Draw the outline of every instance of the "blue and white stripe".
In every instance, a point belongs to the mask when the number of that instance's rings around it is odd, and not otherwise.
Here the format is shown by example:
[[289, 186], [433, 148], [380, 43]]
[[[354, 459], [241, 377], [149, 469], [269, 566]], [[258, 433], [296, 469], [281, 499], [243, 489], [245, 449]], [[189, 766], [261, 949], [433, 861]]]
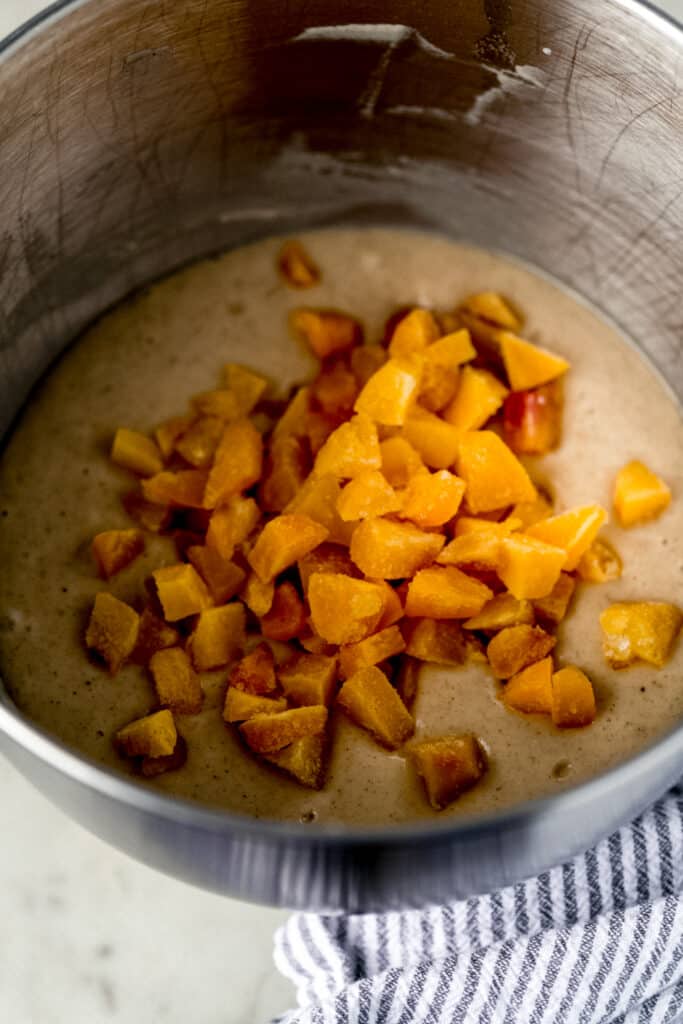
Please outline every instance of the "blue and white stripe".
[[683, 782], [637, 819], [573, 861], [497, 892], [427, 910], [339, 916], [296, 913], [276, 935], [275, 964], [297, 987], [300, 1009], [281, 1018], [282, 1024], [602, 1024], [675, 1024], [683, 1021]]

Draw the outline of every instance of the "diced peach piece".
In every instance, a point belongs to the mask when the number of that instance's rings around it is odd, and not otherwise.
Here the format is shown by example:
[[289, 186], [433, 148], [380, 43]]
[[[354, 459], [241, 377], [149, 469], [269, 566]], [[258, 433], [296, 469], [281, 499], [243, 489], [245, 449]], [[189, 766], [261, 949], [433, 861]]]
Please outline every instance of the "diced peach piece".
[[428, 345], [435, 341], [439, 336], [440, 330], [432, 313], [426, 309], [415, 308], [400, 318], [393, 331], [389, 345], [390, 355], [395, 358], [404, 357], [422, 353]]
[[327, 414], [320, 410], [312, 409], [308, 416], [305, 436], [311, 455], [314, 459], [332, 433], [336, 430], [342, 420], [346, 419], [346, 415]]
[[425, 471], [419, 473], [412, 477], [403, 495], [402, 516], [413, 521], [417, 525], [424, 528], [442, 526], [456, 515], [465, 492], [465, 482], [445, 469], [431, 474]]
[[399, 489], [405, 488], [412, 477], [425, 467], [419, 454], [409, 442], [400, 436], [395, 436], [380, 442], [381, 464], [381, 471], [392, 487]]
[[219, 605], [226, 603], [239, 592], [246, 578], [246, 572], [233, 561], [224, 558], [213, 549], [206, 546], [194, 545], [187, 548], [187, 556], [192, 564], [197, 570], [207, 585], [214, 602]]
[[142, 532], [136, 529], [103, 531], [93, 538], [91, 549], [99, 568], [100, 575], [107, 580], [131, 563], [144, 549], [145, 544]]
[[278, 670], [278, 678], [286, 697], [296, 705], [301, 706], [321, 704], [330, 705], [334, 694], [337, 675], [337, 658], [306, 653], [299, 655]]
[[423, 617], [441, 619], [465, 619], [479, 613], [484, 606], [493, 596], [492, 591], [483, 583], [466, 575], [456, 568], [450, 566], [429, 568], [418, 571], [409, 584], [404, 613], [409, 617]]
[[299, 639], [299, 643], [306, 652], [317, 655], [334, 656], [336, 653], [336, 647], [327, 643], [324, 639], [311, 630], [303, 634]]
[[551, 592], [546, 597], [534, 600], [533, 605], [538, 618], [555, 626], [559, 624], [566, 616], [576, 585], [575, 579], [566, 572], [562, 572]]
[[369, 666], [358, 671], [348, 678], [339, 692], [336, 704], [358, 725], [368, 730], [383, 745], [391, 749], [398, 749], [414, 732], [414, 721], [398, 694], [382, 671], [375, 666]]
[[483, 426], [502, 405], [508, 393], [507, 389], [491, 372], [466, 365], [462, 372], [457, 393], [443, 414], [446, 421], [461, 432], [476, 430]]
[[566, 560], [566, 551], [525, 535], [514, 533], [501, 541], [498, 575], [509, 591], [519, 599], [536, 599], [548, 596], [556, 584]]
[[594, 721], [596, 713], [595, 695], [590, 679], [576, 666], [567, 666], [552, 675], [552, 720], [555, 725], [562, 728], [572, 728], [586, 726]]
[[444, 545], [445, 539], [441, 534], [425, 532], [408, 523], [399, 523], [379, 517], [365, 520], [356, 527], [351, 541], [350, 552], [352, 560], [366, 576], [378, 579], [402, 579], [410, 577], [419, 569], [432, 563]]
[[473, 359], [476, 355], [476, 351], [472, 343], [469, 331], [465, 328], [461, 328], [453, 332], [449, 333], [430, 344], [423, 352], [426, 364], [447, 368], [455, 368]]
[[281, 750], [263, 756], [265, 760], [291, 776], [302, 785], [315, 789], [321, 789], [324, 783], [324, 761], [327, 744], [327, 740], [324, 731], [314, 735], [302, 737]]
[[313, 353], [320, 359], [324, 359], [335, 353], [347, 350], [362, 342], [362, 329], [360, 323], [349, 315], [335, 311], [300, 308], [290, 312], [290, 325], [295, 335], [305, 341]]
[[351, 478], [368, 469], [379, 469], [382, 464], [376, 427], [370, 418], [363, 413], [359, 413], [350, 420], [337, 428], [328, 438], [317, 455], [314, 467], [317, 476], [328, 474], [341, 478]]
[[206, 671], [226, 665], [237, 657], [245, 644], [245, 607], [238, 601], [223, 606], [202, 611], [198, 618], [196, 626], [189, 640], [189, 647], [195, 667], [200, 671]]
[[323, 369], [316, 379], [312, 387], [313, 397], [324, 413], [333, 416], [341, 415], [347, 416], [353, 407], [358, 395], [359, 389], [354, 375], [347, 365], [346, 359], [342, 357], [332, 365]]
[[490, 519], [468, 516], [459, 516], [455, 524], [454, 535], [457, 538], [474, 533], [482, 532], [495, 534], [501, 538], [507, 536], [521, 527], [521, 521], [514, 516], [510, 516], [500, 522], [495, 522]]
[[496, 292], [488, 291], [469, 296], [462, 304], [464, 308], [476, 316], [495, 325], [512, 331], [519, 330], [522, 325], [521, 319], [502, 296]]
[[272, 693], [276, 688], [275, 664], [272, 650], [267, 643], [262, 642], [236, 664], [231, 671], [229, 679], [229, 687], [258, 695]]
[[462, 435], [456, 465], [458, 474], [467, 484], [467, 505], [472, 513], [480, 513], [502, 508], [517, 502], [532, 501], [536, 498], [536, 490], [525, 468], [498, 435], [490, 431], [474, 431]]
[[460, 431], [436, 415], [415, 405], [403, 426], [402, 435], [414, 448], [428, 467], [438, 470], [450, 468], [456, 460], [460, 443]]
[[141, 613], [135, 647], [130, 659], [137, 663], [146, 665], [156, 651], [179, 645], [180, 635], [176, 629], [168, 624], [147, 606]]
[[545, 454], [557, 447], [560, 441], [562, 417], [562, 397], [558, 384], [554, 382], [533, 390], [511, 392], [505, 399], [503, 417], [503, 430], [505, 441], [514, 452], [522, 454]]
[[422, 371], [417, 399], [421, 407], [433, 413], [440, 412], [451, 403], [458, 389], [460, 377], [460, 369], [442, 366], [429, 362], [425, 362]]
[[520, 528], [524, 530], [546, 518], [552, 514], [553, 510], [553, 505], [545, 495], [539, 491], [534, 501], [515, 503], [510, 514], [520, 522]]
[[294, 394], [282, 415], [273, 427], [272, 441], [288, 436], [306, 437], [308, 419], [311, 409], [311, 400], [310, 387], [305, 386], [299, 388]]
[[267, 583], [322, 543], [328, 537], [328, 530], [305, 515], [295, 513], [281, 515], [269, 521], [264, 527], [248, 557], [248, 561], [263, 583]]
[[330, 643], [339, 644], [355, 643], [362, 640], [376, 629], [384, 611], [385, 601], [383, 590], [375, 584], [344, 575], [316, 572], [311, 575], [308, 586], [308, 599], [313, 627], [318, 634]]
[[287, 710], [287, 703], [284, 697], [267, 697], [229, 686], [226, 691], [222, 717], [226, 723], [237, 723], [245, 721], [261, 714], [274, 714]]
[[402, 504], [401, 499], [379, 470], [367, 470], [360, 474], [344, 486], [337, 501], [337, 510], [341, 518], [346, 522], [379, 516], [398, 511]]
[[140, 493], [133, 491], [124, 495], [122, 499], [123, 506], [128, 515], [139, 524], [142, 528], [151, 532], [158, 533], [166, 529], [170, 523], [171, 511], [167, 505], [154, 503], [146, 501]]
[[607, 519], [607, 512], [599, 505], [589, 505], [575, 508], [544, 519], [528, 528], [526, 532], [528, 536], [535, 538], [553, 546], [566, 550], [566, 561], [563, 568], [569, 573], [575, 569], [584, 553], [589, 549], [601, 527]]
[[611, 605], [600, 614], [600, 623], [603, 633], [603, 650], [606, 658], [613, 669], [623, 668], [638, 660], [644, 661], [658, 668], [662, 667], [668, 659], [683, 622], [683, 614], [680, 609], [671, 603], [648, 601], [644, 602], [620, 602]]
[[163, 460], [158, 447], [154, 440], [139, 432], [125, 428], [120, 428], [116, 431], [111, 450], [111, 458], [116, 464], [141, 476], [151, 476], [160, 472], [163, 468]]
[[224, 385], [237, 396], [238, 407], [237, 412], [238, 417], [248, 416], [266, 392], [268, 385], [267, 379], [250, 368], [235, 363], [226, 363], [223, 368]]
[[262, 582], [255, 572], [252, 571], [249, 575], [242, 594], [242, 599], [251, 612], [259, 618], [267, 613], [272, 606], [275, 590], [275, 585], [272, 580], [266, 583]]
[[203, 470], [182, 470], [177, 472], [165, 471], [161, 472], [143, 481], [141, 485], [144, 498], [151, 503], [162, 505], [200, 509], [204, 507], [204, 494], [209, 474]]
[[499, 531], [482, 529], [469, 532], [456, 537], [442, 550], [437, 559], [438, 563], [443, 565], [468, 566], [478, 570], [497, 570], [500, 564], [501, 543], [505, 534]]
[[160, 451], [164, 459], [169, 459], [175, 448], [176, 441], [188, 430], [194, 421], [194, 417], [190, 415], [183, 415], [170, 418], [159, 425], [154, 432], [156, 441]]
[[257, 482], [260, 478], [262, 470], [262, 440], [260, 434], [248, 419], [239, 419], [226, 426], [216, 452], [214, 463], [209, 473], [204, 494], [204, 505], [208, 508], [214, 508]]
[[640, 461], [632, 461], [621, 469], [617, 475], [614, 490], [614, 505], [617, 516], [621, 525], [627, 527], [643, 523], [659, 516], [668, 506], [671, 500], [671, 492], [667, 484]]
[[381, 588], [384, 598], [384, 609], [380, 621], [378, 625], [378, 629], [385, 629], [399, 621], [403, 616], [403, 605], [399, 595], [393, 587], [384, 580], [372, 580]]
[[297, 707], [277, 714], [259, 714], [240, 725], [240, 731], [247, 745], [256, 753], [267, 754], [280, 750], [299, 739], [308, 736], [320, 734], [324, 729], [327, 721], [328, 711], [324, 705]]
[[169, 709], [164, 709], [156, 712], [134, 721], [116, 732], [115, 739], [116, 746], [128, 757], [159, 757], [171, 755], [175, 749], [178, 737], [172, 713]]
[[198, 419], [184, 432], [180, 435], [175, 444], [175, 449], [185, 461], [197, 468], [204, 468], [209, 466], [213, 460], [217, 448], [224, 429], [224, 421], [216, 416], [203, 416]]
[[401, 653], [405, 650], [405, 644], [399, 627], [394, 625], [371, 635], [358, 643], [341, 646], [340, 651], [340, 671], [342, 678], [348, 678], [361, 668], [376, 665], [388, 658]]
[[155, 570], [152, 574], [156, 587], [158, 597], [163, 609], [165, 619], [171, 623], [209, 608], [213, 603], [206, 585], [193, 566], [185, 563], [179, 563]]
[[180, 647], [171, 647], [157, 651], [152, 655], [149, 665], [159, 703], [177, 713], [184, 714], [196, 714], [202, 709], [203, 693], [199, 678], [194, 671], [187, 653]]
[[387, 426], [401, 426], [405, 421], [412, 404], [418, 393], [422, 371], [422, 361], [416, 357], [410, 358], [390, 358], [367, 382], [356, 400], [354, 407], [357, 412], [365, 414], [373, 421]]
[[553, 657], [546, 657], [541, 660], [532, 663], [509, 679], [502, 692], [502, 700], [510, 708], [525, 713], [540, 713], [551, 714], [553, 707], [553, 689], [552, 685], [553, 667]]
[[438, 620], [430, 618], [418, 618], [405, 622], [403, 629], [407, 655], [420, 660], [443, 665], [462, 665], [467, 659], [467, 647], [460, 623], [453, 620]]
[[522, 671], [527, 666], [547, 656], [556, 644], [557, 639], [538, 627], [527, 624], [522, 624], [505, 628], [496, 634], [490, 642], [487, 649], [487, 657], [492, 670], [498, 678], [508, 679]]
[[287, 513], [297, 513], [306, 516], [328, 529], [328, 538], [331, 543], [349, 545], [355, 523], [344, 523], [337, 510], [337, 503], [342, 490], [336, 477], [330, 474], [319, 475], [312, 472], [283, 511]]
[[622, 562], [618, 553], [606, 540], [597, 538], [583, 555], [577, 566], [578, 576], [584, 581], [601, 583], [619, 579], [622, 573]]
[[495, 596], [485, 605], [479, 614], [469, 619], [463, 624], [465, 628], [472, 630], [495, 631], [509, 627], [526, 624], [533, 625], [535, 619], [533, 606], [529, 600], [519, 600], [510, 593], [506, 592]]
[[350, 355], [350, 366], [356, 380], [358, 388], [362, 388], [373, 375], [387, 360], [386, 350], [381, 345], [375, 344], [359, 346], [353, 349]]
[[307, 478], [310, 466], [310, 456], [306, 448], [305, 440], [292, 434], [272, 441], [259, 493], [261, 506], [264, 510], [282, 512], [295, 497]]
[[411, 744], [409, 755], [423, 781], [427, 797], [431, 806], [436, 810], [443, 809], [476, 784], [483, 776], [486, 770], [486, 760], [483, 750], [475, 737], [470, 735], [456, 735]]
[[568, 370], [570, 365], [566, 360], [507, 331], [500, 331], [498, 337], [501, 355], [512, 391], [523, 391], [536, 388], [560, 377]]
[[422, 665], [416, 658], [405, 655], [400, 660], [399, 666], [395, 678], [395, 686], [396, 690], [406, 707], [410, 710], [414, 703], [417, 696]]
[[140, 617], [133, 608], [106, 592], [96, 594], [86, 633], [86, 646], [97, 653], [106, 663], [112, 675], [116, 674], [124, 662], [132, 653], [137, 641]]
[[310, 577], [314, 573], [323, 573], [340, 574], [358, 577], [360, 574], [351, 559], [348, 551], [336, 545], [328, 543], [324, 543], [298, 561], [297, 565], [304, 595], [307, 595]]
[[298, 240], [288, 240], [283, 244], [278, 257], [278, 270], [287, 284], [294, 288], [301, 289], [311, 288], [320, 282], [320, 271], [304, 246]]
[[230, 560], [234, 554], [235, 548], [245, 540], [256, 526], [260, 519], [262, 513], [253, 498], [237, 495], [233, 495], [226, 504], [214, 510], [211, 514], [206, 535], [206, 546], [219, 554], [223, 559]]
[[288, 581], [276, 587], [271, 607], [266, 614], [261, 617], [261, 632], [268, 639], [286, 642], [305, 633], [307, 622], [307, 614], [303, 603], [295, 587]]

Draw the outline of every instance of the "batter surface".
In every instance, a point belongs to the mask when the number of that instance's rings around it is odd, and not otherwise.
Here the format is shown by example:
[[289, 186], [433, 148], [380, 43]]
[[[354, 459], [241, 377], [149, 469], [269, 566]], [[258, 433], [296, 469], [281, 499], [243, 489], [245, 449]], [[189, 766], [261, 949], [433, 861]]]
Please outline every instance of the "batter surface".
[[[523, 334], [569, 359], [563, 441], [557, 453], [527, 462], [536, 481], [549, 482], [562, 507], [598, 502], [611, 509], [611, 486], [617, 470], [630, 459], [640, 459], [669, 483], [675, 499], [658, 522], [626, 531], [613, 524], [603, 532], [624, 559], [623, 578], [605, 585], [579, 584], [571, 613], [559, 629], [558, 661], [579, 664], [594, 681], [599, 715], [591, 727], [560, 732], [545, 718], [517, 715], [502, 707], [489, 669], [477, 663], [455, 670], [431, 666], [423, 670], [415, 709], [417, 739], [470, 730], [482, 738], [491, 756], [488, 775], [439, 817], [501, 808], [570, 786], [608, 768], [647, 745], [683, 716], [683, 642], [662, 670], [638, 666], [619, 673], [609, 670], [601, 651], [599, 612], [612, 601], [653, 599], [683, 604], [683, 426], [680, 408], [639, 354], [610, 326], [550, 282], [501, 257], [431, 236], [393, 230], [333, 229], [300, 236], [323, 273], [320, 285], [304, 293], [293, 291], [278, 278], [274, 267], [281, 240], [270, 239], [195, 265], [144, 292], [103, 318], [67, 353], [32, 398], [0, 462], [0, 673], [14, 701], [25, 714], [74, 748], [117, 771], [128, 770], [111, 745], [114, 731], [151, 708], [154, 690], [143, 668], [129, 664], [114, 679], [88, 661], [82, 642], [94, 595], [102, 588], [88, 546], [97, 532], [131, 525], [120, 503], [132, 480], [108, 460], [108, 450], [118, 425], [146, 431], [183, 408], [191, 395], [217, 386], [223, 362], [241, 362], [267, 375], [281, 392], [312, 374], [315, 364], [287, 332], [287, 311], [301, 303], [345, 309], [364, 320], [367, 341], [379, 339], [385, 318], [399, 306], [418, 304], [449, 310], [468, 293], [494, 289], [513, 299], [527, 317]], [[380, 824], [433, 816], [414, 773], [402, 756], [389, 754], [340, 715], [335, 716], [332, 761], [323, 791], [308, 791], [248, 757], [220, 716], [226, 670], [202, 674], [207, 699], [200, 715], [176, 718], [190, 750], [185, 767], [142, 784], [260, 817]], [[171, 540], [149, 535], [145, 554], [105, 586], [118, 597], [133, 603], [152, 569], [178, 560]]]

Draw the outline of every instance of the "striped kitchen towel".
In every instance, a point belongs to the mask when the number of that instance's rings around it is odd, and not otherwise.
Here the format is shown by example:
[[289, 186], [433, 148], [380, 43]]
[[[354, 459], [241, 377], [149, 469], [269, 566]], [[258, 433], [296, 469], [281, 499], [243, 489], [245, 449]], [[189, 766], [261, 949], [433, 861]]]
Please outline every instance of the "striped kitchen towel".
[[519, 884], [483, 896], [423, 910], [374, 914], [335, 915], [295, 914], [275, 937], [276, 966], [297, 986], [300, 1009], [281, 1017], [282, 1024], [535, 1024], [672, 1024], [683, 1021], [683, 782], [632, 823], [572, 861]]

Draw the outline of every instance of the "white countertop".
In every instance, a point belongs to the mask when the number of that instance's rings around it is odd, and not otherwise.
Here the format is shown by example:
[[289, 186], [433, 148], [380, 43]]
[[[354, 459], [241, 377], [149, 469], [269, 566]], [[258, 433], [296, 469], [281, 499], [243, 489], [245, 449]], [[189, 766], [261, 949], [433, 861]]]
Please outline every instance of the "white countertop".
[[[0, 1020], [9, 1024], [129, 1024], [261, 1024], [294, 1004], [292, 988], [272, 967], [272, 932], [287, 917], [285, 913], [216, 897], [173, 880], [137, 863], [88, 834], [55, 809], [0, 758], [0, 804], [3, 824], [0, 851]], [[0, 37], [47, 4], [42, 0], [0, 0]], [[683, 20], [683, 0], [668, 0], [659, 4]]]

